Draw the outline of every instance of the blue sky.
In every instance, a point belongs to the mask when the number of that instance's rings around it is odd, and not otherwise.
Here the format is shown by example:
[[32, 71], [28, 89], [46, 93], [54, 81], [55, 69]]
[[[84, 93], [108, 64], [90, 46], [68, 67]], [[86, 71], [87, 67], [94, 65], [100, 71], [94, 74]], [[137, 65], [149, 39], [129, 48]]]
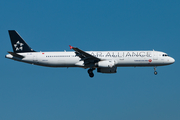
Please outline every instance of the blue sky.
[[[170, 1], [166, 0], [137, 0], [139, 1], [129, 0], [124, 1], [118, 0], [80, 0], [76, 1], [66, 0], [49, 0], [42, 1], [38, 0], [34, 1], [30, 0], [23, 1], [19, 0], [4, 0], [0, 2], [0, 37], [1, 41], [0, 54], [1, 59], [0, 94], [0, 119], [3, 120], [33, 120], [38, 120], [40, 119], [47, 120], [51, 119], [56, 120], [110, 120], [153, 120], [176, 120], [180, 119], [180, 98], [179, 94], [180, 90], [179, 63], [179, 49], [180, 15], [180, 0], [174, 0]], [[118, 74], [102, 74], [95, 72], [95, 76], [92, 80], [87, 74], [87, 70], [79, 68], [49, 68], [31, 65], [10, 60], [4, 58], [7, 52], [12, 50], [8, 33], [8, 30], [16, 30], [35, 51], [61, 51], [66, 50], [70, 51], [68, 45], [76, 46], [83, 50], [153, 50], [164, 51], [177, 60], [173, 65], [160, 67], [157, 68], [158, 74], [157, 76], [154, 75], [152, 67], [145, 67], [135, 68], [131, 67], [125, 68], [126, 67], [118, 68]]]

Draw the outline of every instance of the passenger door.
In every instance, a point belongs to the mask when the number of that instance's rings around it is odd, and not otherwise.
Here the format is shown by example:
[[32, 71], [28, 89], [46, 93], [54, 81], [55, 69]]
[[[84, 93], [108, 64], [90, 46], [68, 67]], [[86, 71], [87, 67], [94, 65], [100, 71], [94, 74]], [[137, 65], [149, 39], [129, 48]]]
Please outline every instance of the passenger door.
[[154, 51], [153, 52], [153, 60], [158, 60], [158, 52]]

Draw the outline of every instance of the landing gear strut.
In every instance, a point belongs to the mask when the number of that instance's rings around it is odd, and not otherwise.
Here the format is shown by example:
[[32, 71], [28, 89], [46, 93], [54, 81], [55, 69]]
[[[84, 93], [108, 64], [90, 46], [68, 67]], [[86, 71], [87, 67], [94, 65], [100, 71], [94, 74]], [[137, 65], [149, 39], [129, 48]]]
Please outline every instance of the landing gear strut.
[[154, 74], [157, 75], [156, 67], [154, 67]]
[[91, 67], [88, 71], [88, 73], [91, 78], [95, 76], [94, 75], [93, 70], [96, 70], [92, 68]]

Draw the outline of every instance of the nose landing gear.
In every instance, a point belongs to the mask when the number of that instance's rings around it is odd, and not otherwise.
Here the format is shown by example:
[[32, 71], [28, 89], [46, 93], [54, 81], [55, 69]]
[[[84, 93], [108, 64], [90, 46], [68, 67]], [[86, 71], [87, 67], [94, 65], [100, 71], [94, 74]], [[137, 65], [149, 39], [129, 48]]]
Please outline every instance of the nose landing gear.
[[91, 67], [88, 71], [89, 76], [92, 78], [94, 77], [93, 69], [94, 70], [96, 70], [92, 68]]
[[157, 75], [156, 67], [154, 67], [154, 74]]

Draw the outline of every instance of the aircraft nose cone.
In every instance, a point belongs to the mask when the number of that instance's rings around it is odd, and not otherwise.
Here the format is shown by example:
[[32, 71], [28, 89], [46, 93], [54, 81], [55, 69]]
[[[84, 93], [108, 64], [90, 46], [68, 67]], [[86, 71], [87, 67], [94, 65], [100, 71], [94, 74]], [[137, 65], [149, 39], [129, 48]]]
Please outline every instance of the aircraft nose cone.
[[172, 57], [170, 60], [171, 63], [174, 63], [175, 61], [174, 57], [173, 59]]
[[174, 64], [175, 60], [173, 57], [173, 62]]

